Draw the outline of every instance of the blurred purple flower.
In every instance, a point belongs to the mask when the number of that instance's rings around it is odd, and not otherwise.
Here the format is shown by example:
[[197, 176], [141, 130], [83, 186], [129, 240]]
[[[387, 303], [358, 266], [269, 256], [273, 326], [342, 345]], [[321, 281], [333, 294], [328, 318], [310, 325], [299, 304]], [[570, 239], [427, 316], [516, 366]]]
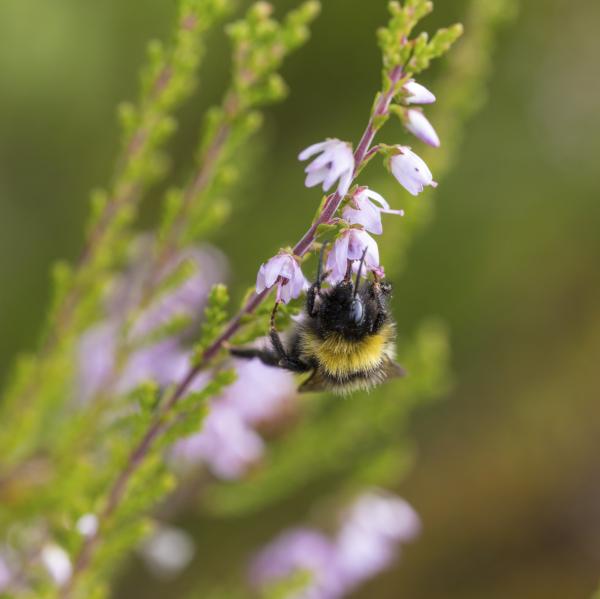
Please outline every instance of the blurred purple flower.
[[406, 129], [423, 142], [431, 146], [436, 147], [440, 147], [440, 140], [435, 130], [429, 121], [420, 109], [409, 109], [407, 112], [407, 118]]
[[337, 537], [337, 563], [340, 573], [351, 587], [355, 586], [372, 577], [389, 566], [396, 556], [399, 544], [412, 540], [420, 532], [420, 521], [417, 514], [407, 502], [400, 498], [379, 492], [372, 492], [362, 495], [347, 512]]
[[[147, 272], [147, 257], [151, 249], [149, 239], [142, 236], [137, 242], [129, 271], [114, 282], [107, 303], [107, 320], [89, 329], [81, 337], [78, 348], [77, 396], [80, 401], [87, 402], [105, 387], [115, 385], [119, 392], [126, 393], [144, 381], [153, 380], [163, 386], [171, 384], [182, 377], [189, 365], [189, 354], [180, 344], [178, 336], [174, 336], [154, 344], [142, 347], [133, 353], [120, 372], [116, 372], [116, 356], [119, 341], [118, 333], [129, 313], [140, 299], [142, 283]], [[185, 260], [192, 261], [197, 270], [179, 286], [163, 295], [142, 312], [133, 323], [129, 341], [135, 342], [178, 316], [196, 317], [201, 314], [211, 287], [223, 278], [226, 267], [223, 255], [216, 249], [203, 246], [198, 248], [191, 248], [181, 253], [164, 267], [158, 278], [164, 279]], [[196, 387], [205, 383], [200, 376], [195, 383]]]
[[364, 275], [369, 270], [373, 270], [379, 266], [379, 253], [377, 244], [373, 238], [365, 231], [361, 229], [349, 228], [342, 232], [336, 240], [327, 258], [327, 269], [330, 273], [328, 279], [332, 283], [337, 283], [345, 278], [348, 267], [348, 261], [356, 261], [361, 259], [366, 248]]
[[389, 165], [393, 175], [403, 187], [413, 195], [417, 195], [423, 191], [425, 186], [437, 187], [437, 183], [433, 179], [432, 174], [425, 162], [407, 146], [396, 146], [397, 153], [390, 158]]
[[261, 589], [279, 580], [284, 580], [297, 572], [305, 571], [313, 575], [306, 588], [294, 595], [293, 599], [338, 599], [352, 592], [360, 585], [390, 566], [398, 553], [400, 545], [413, 539], [420, 531], [420, 521], [413, 509], [403, 499], [378, 491], [372, 491], [361, 495], [343, 515], [343, 521], [338, 533], [333, 539], [311, 529], [294, 529], [281, 535], [258, 554], [251, 563], [249, 576], [252, 583]]
[[[186, 464], [205, 463], [216, 476], [227, 479], [239, 478], [263, 456], [263, 441], [254, 427], [277, 416], [295, 392], [292, 375], [281, 370], [265, 366], [258, 360], [236, 362], [238, 379], [222, 396], [213, 400], [210, 412], [204, 422], [202, 430], [175, 445], [172, 454], [176, 461]], [[119, 315], [117, 308], [127, 311], [133, 307], [128, 304], [136, 292], [130, 290], [130, 298], [123, 288], [127, 281], [120, 281], [112, 290], [119, 298], [110, 304], [109, 320], [88, 330], [80, 341], [78, 354], [79, 366], [78, 378], [79, 396], [88, 401], [105, 388], [125, 395], [146, 381], [153, 381], [164, 388], [182, 379], [189, 370], [191, 353], [183, 344], [180, 336], [173, 336], [153, 344], [141, 347], [132, 353], [120, 370], [116, 372], [116, 354], [118, 350]], [[200, 313], [212, 285], [222, 277], [223, 261], [218, 252], [203, 248], [182, 254], [166, 268], [162, 276], [166, 276], [184, 259], [192, 259], [198, 263], [200, 270], [180, 286], [158, 300], [142, 313], [134, 325], [134, 337], [143, 337], [177, 315]], [[282, 277], [282, 297], [287, 300], [288, 295], [301, 291], [306, 282], [295, 259], [290, 254], [281, 254], [270, 261], [265, 273], [273, 284], [272, 277]], [[196, 391], [203, 388], [212, 375], [206, 371], [196, 378], [189, 390]], [[132, 271], [131, 276], [134, 282], [137, 276]]]
[[306, 528], [297, 528], [284, 533], [278, 537], [257, 555], [251, 564], [249, 576], [253, 586], [260, 588], [279, 580], [283, 580], [298, 572], [303, 572], [310, 575], [310, 581], [306, 588], [294, 595], [289, 599], [334, 599], [343, 596], [343, 589], [340, 585], [334, 573], [336, 569], [336, 548], [334, 543], [322, 533]]
[[176, 461], [190, 465], [205, 463], [216, 476], [220, 478], [229, 480], [241, 478], [250, 466], [255, 463], [262, 457], [264, 444], [261, 438], [242, 418], [236, 410], [222, 402], [214, 401], [207, 416], [203, 421], [201, 432], [176, 442], [173, 449], [173, 456]]
[[160, 327], [167, 324], [176, 317], [188, 317], [195, 319], [201, 314], [211, 289], [213, 285], [223, 280], [226, 269], [226, 262], [224, 256], [217, 250], [209, 246], [204, 246], [197, 248], [189, 248], [181, 252], [164, 267], [158, 278], [159, 281], [166, 278], [186, 261], [191, 263], [195, 270], [181, 285], [160, 297], [149, 306], [136, 320], [131, 329], [131, 338], [135, 339], [143, 337]]
[[269, 259], [266, 263], [262, 264], [257, 275], [256, 288], [257, 294], [272, 287], [277, 283], [277, 300], [287, 304], [291, 299], [296, 298], [307, 288], [308, 284], [295, 257], [289, 253], [283, 251]]
[[273, 420], [290, 405], [296, 393], [296, 386], [293, 376], [285, 370], [264, 365], [258, 358], [250, 360], [235, 360], [235, 366], [237, 377], [236, 381], [226, 389], [220, 401], [235, 410], [245, 422], [253, 426]]
[[0, 594], [10, 585], [12, 578], [12, 574], [10, 569], [8, 565], [2, 556], [0, 556]]
[[78, 365], [77, 380], [76, 385], [78, 390], [77, 397], [79, 402], [86, 403], [90, 400], [104, 387], [109, 384], [115, 369], [115, 358], [117, 338], [117, 328], [115, 324], [110, 322], [105, 322], [88, 329], [82, 336], [79, 341], [77, 353]]
[[347, 193], [353, 178], [355, 163], [351, 144], [335, 139], [329, 139], [325, 141], [311, 145], [299, 154], [298, 159], [303, 162], [316, 154], [321, 153], [304, 169], [307, 174], [305, 185], [310, 188], [323, 182], [323, 191], [329, 190], [336, 180], [339, 180], [337, 191], [342, 197]]
[[404, 215], [404, 210], [392, 210], [387, 202], [381, 195], [367, 187], [359, 189], [353, 196], [349, 203], [344, 207], [342, 215], [344, 219], [350, 224], [358, 224], [364, 226], [364, 229], [374, 234], [381, 234], [383, 230], [382, 226], [381, 213], [386, 213], [400, 215]]
[[435, 95], [424, 86], [418, 83], [413, 78], [403, 86], [404, 90], [408, 93], [408, 97], [406, 99], [406, 103], [411, 104], [429, 104], [436, 101]]
[[146, 381], [154, 381], [163, 387], [170, 385], [182, 379], [188, 371], [190, 366], [190, 353], [182, 349], [177, 339], [170, 338], [150, 346], [139, 349], [129, 359], [118, 381], [118, 390], [122, 393], [127, 393]]
[[230, 386], [226, 388], [223, 394], [211, 402], [211, 408], [203, 423], [201, 431], [176, 443], [173, 450], [173, 458], [184, 465], [206, 464], [216, 477], [226, 479], [234, 479], [241, 478], [251, 466], [262, 458], [264, 445], [262, 439], [253, 427], [261, 423], [274, 419], [290, 402], [296, 391], [292, 375], [279, 369], [263, 365], [259, 359], [248, 361], [236, 361], [237, 380]]

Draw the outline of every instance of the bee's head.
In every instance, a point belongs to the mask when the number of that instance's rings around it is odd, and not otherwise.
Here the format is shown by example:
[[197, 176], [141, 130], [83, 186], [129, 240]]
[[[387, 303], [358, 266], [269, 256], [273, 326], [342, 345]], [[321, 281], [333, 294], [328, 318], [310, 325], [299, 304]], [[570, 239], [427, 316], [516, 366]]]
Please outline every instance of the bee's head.
[[378, 308], [373, 299], [374, 295], [372, 289], [373, 283], [361, 283], [361, 276], [364, 258], [364, 254], [354, 281], [349, 276], [334, 286], [324, 295], [320, 310], [320, 317], [321, 325], [326, 329], [340, 334], [347, 338], [359, 339], [370, 331], [373, 322], [377, 315]]
[[365, 334], [365, 324], [368, 319], [368, 305], [362, 293], [355, 294], [355, 287], [352, 281], [341, 281], [324, 294], [319, 312], [321, 325], [329, 331], [340, 333], [345, 337], [360, 337]]

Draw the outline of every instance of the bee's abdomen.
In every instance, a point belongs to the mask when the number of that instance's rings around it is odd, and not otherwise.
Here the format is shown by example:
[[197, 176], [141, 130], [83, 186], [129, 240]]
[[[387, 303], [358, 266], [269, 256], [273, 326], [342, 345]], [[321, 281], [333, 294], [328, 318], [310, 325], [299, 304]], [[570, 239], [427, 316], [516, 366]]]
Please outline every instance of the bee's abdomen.
[[331, 391], [339, 393], [345, 394], [361, 390], [369, 390], [383, 382], [385, 378], [384, 369], [380, 367], [374, 370], [368, 371], [355, 372], [347, 376], [339, 376], [331, 375], [321, 370], [321, 374], [325, 382], [325, 386]]
[[359, 340], [349, 340], [336, 333], [332, 333], [323, 339], [310, 329], [303, 330], [300, 334], [300, 348], [302, 356], [306, 359], [317, 363], [319, 369], [324, 377], [333, 384], [347, 384], [353, 381], [357, 383], [374, 377], [381, 368], [385, 360], [394, 358], [395, 351], [393, 326], [389, 323], [376, 333]]

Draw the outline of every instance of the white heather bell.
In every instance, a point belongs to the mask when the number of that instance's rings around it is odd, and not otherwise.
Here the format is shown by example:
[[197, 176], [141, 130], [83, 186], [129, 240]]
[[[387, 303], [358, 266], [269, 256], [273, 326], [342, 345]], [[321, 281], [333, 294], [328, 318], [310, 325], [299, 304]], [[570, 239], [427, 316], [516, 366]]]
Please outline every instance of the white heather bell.
[[341, 197], [346, 195], [352, 181], [355, 165], [351, 144], [335, 139], [329, 139], [325, 141], [310, 146], [299, 154], [298, 159], [304, 161], [316, 154], [320, 154], [305, 169], [306, 175], [305, 186], [312, 187], [322, 183], [323, 192], [329, 190], [336, 181], [339, 181], [337, 190]]
[[396, 146], [397, 153], [392, 156], [389, 161], [389, 166], [393, 175], [402, 186], [413, 195], [417, 195], [423, 191], [426, 186], [437, 187], [437, 183], [433, 180], [432, 174], [425, 162], [407, 146]]

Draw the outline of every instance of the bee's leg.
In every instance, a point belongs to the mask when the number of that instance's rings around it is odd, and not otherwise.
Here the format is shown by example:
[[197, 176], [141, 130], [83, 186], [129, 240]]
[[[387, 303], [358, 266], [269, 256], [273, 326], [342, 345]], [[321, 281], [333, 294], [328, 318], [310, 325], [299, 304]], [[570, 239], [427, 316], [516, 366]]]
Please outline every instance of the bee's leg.
[[385, 296], [388, 296], [391, 292], [391, 284], [377, 280], [372, 288], [374, 296], [378, 306], [378, 313], [373, 323], [372, 332], [374, 333], [380, 330], [387, 318], [387, 308], [385, 304]]
[[276, 364], [281, 367], [294, 372], [306, 372], [312, 368], [300, 359], [288, 354], [285, 348], [278, 332], [275, 326], [275, 317], [279, 302], [276, 302], [271, 315], [270, 337], [271, 341], [277, 361]]
[[318, 312], [316, 305], [316, 298], [320, 295], [321, 287], [321, 280], [316, 280], [307, 291], [306, 308], [307, 312], [311, 317], [315, 317]]
[[280, 359], [278, 355], [272, 351], [266, 349], [252, 348], [230, 348], [230, 354], [235, 357], [248, 359], [259, 358], [265, 365], [272, 366], [279, 366]]
[[320, 294], [322, 282], [326, 279], [330, 272], [323, 272], [323, 263], [324, 253], [327, 246], [327, 242], [324, 242], [320, 250], [318, 267], [316, 279], [307, 292], [306, 309], [309, 316], [313, 317], [317, 315], [316, 303], [316, 299]]

